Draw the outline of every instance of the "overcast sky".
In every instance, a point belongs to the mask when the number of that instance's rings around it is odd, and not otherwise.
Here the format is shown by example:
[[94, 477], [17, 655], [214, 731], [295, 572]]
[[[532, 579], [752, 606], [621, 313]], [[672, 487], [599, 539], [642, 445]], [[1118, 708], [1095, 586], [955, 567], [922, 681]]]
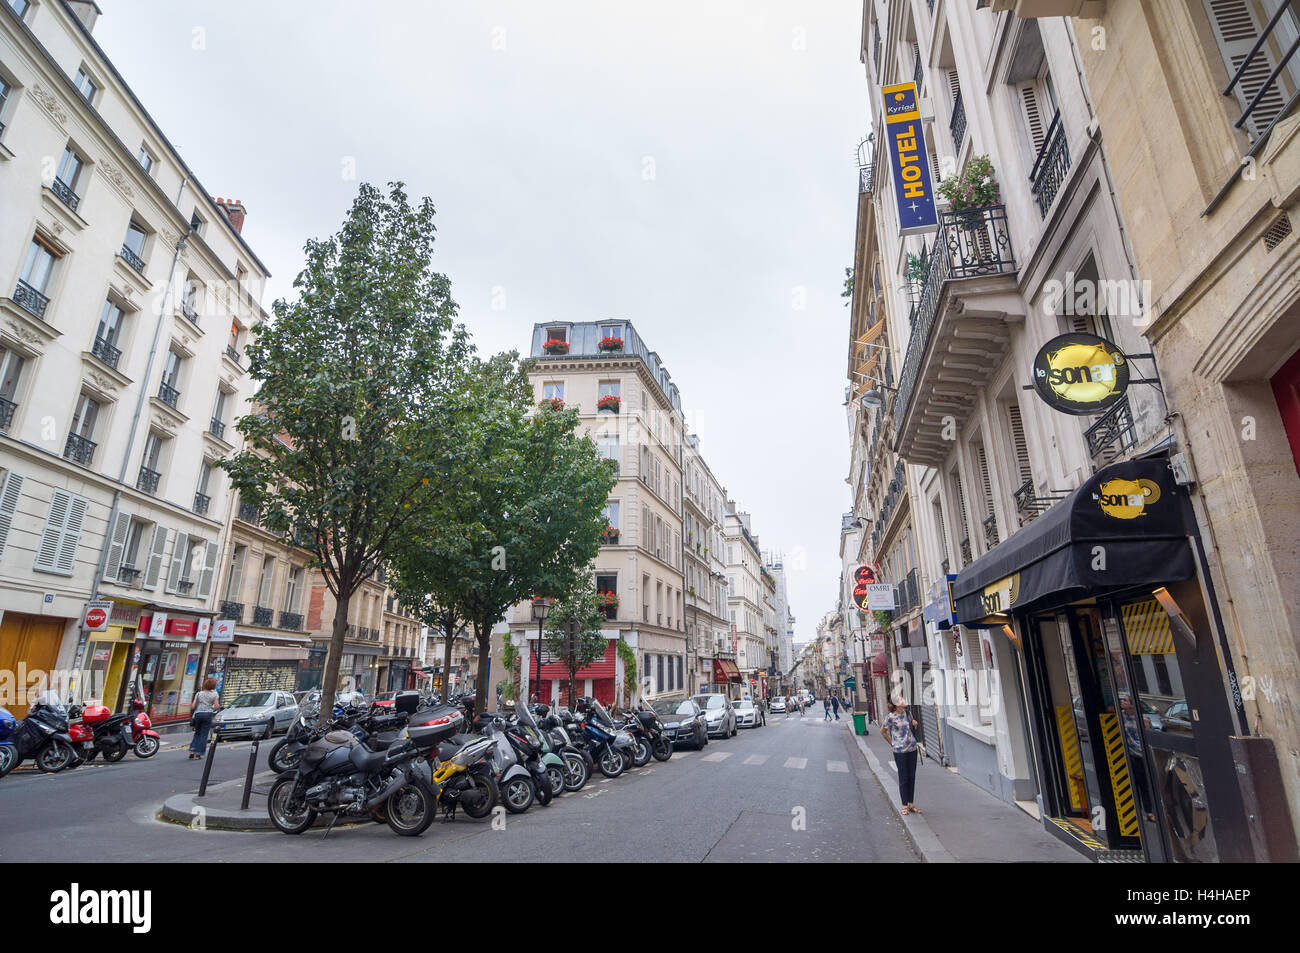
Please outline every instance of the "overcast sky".
[[861, 6], [856, 0], [661, 0], [657, 3], [463, 0], [288, 3], [259, 0], [103, 0], [96, 38], [209, 191], [246, 203], [245, 238], [273, 274], [263, 305], [291, 292], [305, 238], [336, 232], [360, 181], [404, 180], [412, 196], [431, 195], [438, 210], [437, 269], [449, 275], [462, 317], [483, 352], [526, 348], [535, 321], [629, 319], [672, 374], [707, 461], [740, 509], [749, 511], [762, 548], [785, 551], [798, 641], [810, 640], [821, 615], [835, 606], [840, 515], [849, 509], [847, 433], [843, 408], [848, 313], [840, 294], [855, 242], [856, 144], [868, 129], [867, 88], [857, 56]]

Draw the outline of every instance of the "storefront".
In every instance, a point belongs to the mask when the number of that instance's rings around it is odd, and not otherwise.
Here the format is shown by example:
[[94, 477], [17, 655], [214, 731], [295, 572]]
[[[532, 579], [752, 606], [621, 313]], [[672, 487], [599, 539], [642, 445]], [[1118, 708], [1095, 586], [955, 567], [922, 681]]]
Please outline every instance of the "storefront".
[[128, 695], [129, 670], [144, 604], [115, 601], [108, 613], [108, 623], [105, 631], [89, 633], [76, 688], [76, 697], [86, 704], [101, 704], [116, 712], [124, 711]]
[[399, 691], [407, 689], [410, 672], [410, 662], [394, 661], [389, 663], [387, 671], [387, 682], [385, 691]]
[[210, 617], [161, 610], [156, 607], [146, 607], [141, 614], [132, 654], [129, 681], [137, 680], [142, 688], [151, 719], [158, 724], [188, 720], [194, 695], [202, 681]]
[[743, 686], [744, 678], [735, 661], [731, 659], [721, 658], [715, 658], [713, 665], [713, 692], [720, 692], [737, 698], [741, 693], [739, 689], [732, 691], [728, 690], [733, 686]]
[[[593, 697], [604, 705], [613, 706], [615, 697], [615, 683], [617, 667], [617, 639], [609, 639], [604, 656], [578, 669], [575, 675], [574, 693], [576, 697]], [[544, 646], [540, 660], [540, 681], [535, 692], [539, 698], [548, 700], [552, 703], [568, 704], [568, 660], [555, 656]]]
[[1097, 473], [1080, 488], [959, 574], [953, 587], [959, 623], [988, 628], [1010, 639], [1020, 663], [1044, 827], [1095, 860], [1135, 858], [1152, 861], [1235, 862], [1254, 859], [1229, 738], [1247, 732], [1241, 704], [1232, 705], [1226, 685], [1235, 681], [1205, 576], [1189, 500], [1162, 458], [1119, 462]]

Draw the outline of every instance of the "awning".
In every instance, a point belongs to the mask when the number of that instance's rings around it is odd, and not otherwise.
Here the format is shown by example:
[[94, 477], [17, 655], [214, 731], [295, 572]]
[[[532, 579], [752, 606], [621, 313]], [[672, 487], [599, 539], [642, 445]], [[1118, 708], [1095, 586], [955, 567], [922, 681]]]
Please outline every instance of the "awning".
[[1010, 613], [1122, 589], [1191, 578], [1195, 571], [1184, 520], [1185, 494], [1175, 483], [1163, 458], [1124, 461], [1105, 468], [1021, 530], [962, 571], [953, 584], [957, 622], [967, 625], [1006, 622]]
[[715, 683], [720, 682], [740, 682], [743, 680], [740, 672], [734, 661], [725, 659], [714, 659], [714, 667]]
[[874, 656], [871, 662], [871, 674], [874, 676], [883, 676], [888, 674], [888, 666], [885, 653], [881, 652]]

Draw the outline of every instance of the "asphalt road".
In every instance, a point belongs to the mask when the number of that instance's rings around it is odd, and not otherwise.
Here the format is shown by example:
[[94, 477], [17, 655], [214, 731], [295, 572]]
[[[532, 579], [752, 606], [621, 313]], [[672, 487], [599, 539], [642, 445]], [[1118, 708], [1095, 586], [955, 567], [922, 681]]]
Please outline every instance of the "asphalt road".
[[[597, 774], [581, 792], [564, 795], [548, 807], [535, 806], [523, 815], [504, 815], [504, 824], [459, 818], [449, 823], [437, 822], [419, 839], [397, 837], [385, 826], [369, 824], [335, 829], [326, 839], [318, 829], [296, 837], [267, 832], [193, 831], [155, 818], [162, 801], [173, 792], [197, 790], [202, 762], [186, 760], [184, 748], [165, 749], [148, 762], [131, 757], [116, 765], [88, 765], [57, 775], [15, 773], [0, 781], [0, 862], [227, 861], [403, 861], [410, 862], [572, 860], [647, 862], [909, 862], [917, 860], [844, 724], [828, 724], [812, 711], [802, 716], [772, 716], [766, 727], [741, 731], [734, 739], [714, 740], [701, 752], [678, 752], [666, 763], [655, 762], [610, 781]], [[240, 776], [247, 765], [247, 744], [225, 747], [213, 771], [213, 782]]]

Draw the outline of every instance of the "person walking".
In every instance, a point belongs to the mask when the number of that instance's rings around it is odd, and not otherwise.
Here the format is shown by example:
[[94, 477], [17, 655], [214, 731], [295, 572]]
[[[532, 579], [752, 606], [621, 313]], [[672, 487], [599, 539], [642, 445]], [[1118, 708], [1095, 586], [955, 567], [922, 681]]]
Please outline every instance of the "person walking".
[[917, 766], [918, 746], [913, 730], [918, 723], [908, 715], [904, 699], [899, 694], [890, 698], [890, 710], [880, 727], [880, 735], [891, 746], [897, 768], [902, 814], [924, 813], [914, 805], [915, 779]]
[[832, 695], [831, 698], [831, 703], [834, 713], [835, 720], [840, 720], [839, 709], [840, 711], [841, 703], [838, 696]]
[[191, 715], [191, 724], [194, 729], [194, 734], [190, 747], [189, 760], [202, 758], [206, 748], [208, 737], [215, 714], [220, 707], [219, 694], [216, 690], [216, 681], [210, 677], [203, 682], [202, 690], [195, 695]]
[[829, 693], [823, 696], [824, 718], [825, 721], [831, 721], [831, 697]]

